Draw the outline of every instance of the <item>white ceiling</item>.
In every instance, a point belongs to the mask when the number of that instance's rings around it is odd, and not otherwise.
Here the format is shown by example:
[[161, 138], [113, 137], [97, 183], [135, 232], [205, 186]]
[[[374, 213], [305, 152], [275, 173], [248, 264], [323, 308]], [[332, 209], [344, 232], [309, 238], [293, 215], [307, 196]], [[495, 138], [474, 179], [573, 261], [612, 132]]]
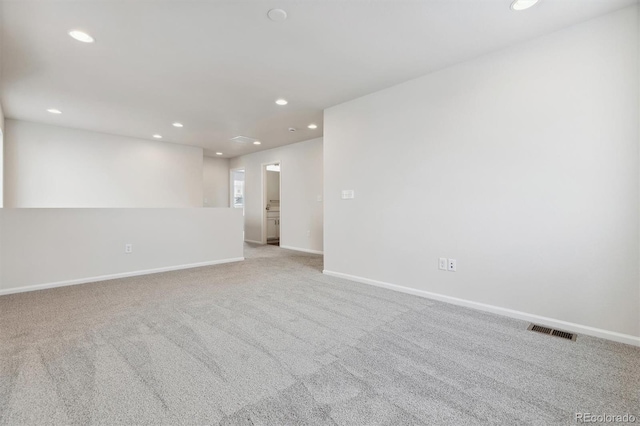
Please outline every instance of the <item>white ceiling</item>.
[[[153, 133], [163, 134], [164, 141], [201, 146], [209, 154], [222, 150], [226, 158], [322, 136], [322, 109], [471, 58], [518, 43], [635, 3], [637, 0], [543, 0], [529, 11], [513, 12], [509, 7], [511, 0], [348, 0], [242, 0], [218, 1], [159, 0], [61, 1], [3, 0], [2, 5], [2, 73], [0, 98], [7, 117], [149, 139]], [[83, 29], [96, 38], [95, 44], [81, 44], [66, 35], [70, 29]], [[271, 22], [266, 12], [273, 7], [285, 9], [290, 16], [285, 22]], [[238, 135], [254, 137], [264, 142], [261, 146], [235, 144], [228, 139]], [[273, 103], [281, 96], [290, 102], [283, 108]], [[63, 115], [47, 114], [46, 108], [59, 108]], [[170, 126], [173, 121], [185, 123], [181, 130]], [[318, 130], [306, 129], [311, 122], [319, 124]], [[299, 130], [290, 134], [288, 127], [295, 127]]]

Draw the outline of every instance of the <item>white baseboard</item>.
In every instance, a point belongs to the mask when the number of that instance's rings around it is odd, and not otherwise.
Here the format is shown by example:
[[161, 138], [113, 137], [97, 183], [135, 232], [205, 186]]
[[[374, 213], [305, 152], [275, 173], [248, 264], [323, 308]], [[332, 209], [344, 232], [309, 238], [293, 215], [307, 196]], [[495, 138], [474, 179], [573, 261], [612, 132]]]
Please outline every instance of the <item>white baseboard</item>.
[[315, 254], [324, 254], [324, 252], [322, 251], [301, 248], [295, 247], [290, 246], [280, 245], [280, 248], [285, 249], [303, 252]]
[[260, 241], [250, 240], [246, 239], [243, 241], [250, 243], [261, 244], [265, 244]]
[[220, 264], [243, 261], [245, 257], [239, 257], [212, 261], [158, 268], [121, 273], [98, 276], [62, 281], [5, 289], [0, 289], [0, 296], [18, 293], [34, 291], [74, 285], [83, 284], [102, 281], [157, 273], [173, 271]]
[[640, 337], [606, 330], [536, 315], [500, 307], [467, 300], [430, 292], [351, 275], [327, 270], [323, 270], [324, 274], [357, 282], [371, 285], [448, 303], [505, 316], [555, 328], [605, 339], [640, 347]]

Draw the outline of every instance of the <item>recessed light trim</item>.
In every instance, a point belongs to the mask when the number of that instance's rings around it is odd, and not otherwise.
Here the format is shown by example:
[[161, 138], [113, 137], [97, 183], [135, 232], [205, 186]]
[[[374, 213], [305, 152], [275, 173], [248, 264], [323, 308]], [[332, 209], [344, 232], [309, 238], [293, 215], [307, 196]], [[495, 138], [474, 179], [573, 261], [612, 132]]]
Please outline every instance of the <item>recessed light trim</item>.
[[254, 141], [253, 144], [256, 145], [261, 145], [261, 142], [259, 141]]
[[185, 126], [181, 123], [179, 122], [175, 122], [171, 124], [174, 125], [172, 126], [179, 128], [181, 128]]
[[162, 139], [162, 135], [158, 134], [154, 134], [153, 137], [153, 138], [158, 139]]
[[528, 9], [532, 7], [537, 4], [539, 0], [514, 0], [511, 4], [511, 9], [515, 11], [520, 11]]
[[47, 112], [54, 114], [60, 114], [63, 112], [59, 110], [54, 108], [49, 108], [51, 109], [47, 109]]
[[220, 156], [224, 154], [221, 152], [216, 152], [216, 155]]
[[308, 127], [310, 129], [317, 129], [318, 126], [317, 125], [312, 123], [313, 124], [309, 124]]
[[78, 41], [85, 43], [92, 43], [96, 40], [93, 37], [86, 33], [82, 31], [78, 30], [70, 30], [68, 34], [73, 38]]
[[275, 101], [275, 103], [278, 105], [283, 106], [288, 104], [288, 101], [282, 98], [280, 98]]

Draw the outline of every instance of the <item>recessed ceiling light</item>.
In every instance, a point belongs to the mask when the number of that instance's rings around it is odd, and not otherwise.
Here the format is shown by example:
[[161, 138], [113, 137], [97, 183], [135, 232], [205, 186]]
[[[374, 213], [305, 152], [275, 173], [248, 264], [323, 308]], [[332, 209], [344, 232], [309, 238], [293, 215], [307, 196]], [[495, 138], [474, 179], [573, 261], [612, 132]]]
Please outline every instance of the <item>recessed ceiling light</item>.
[[220, 156], [224, 154], [221, 152], [216, 152], [216, 155]]
[[180, 128], [184, 127], [183, 126], [183, 124], [178, 122], [174, 122], [172, 125], [175, 127]]
[[254, 141], [253, 144], [255, 145], [259, 145], [262, 143], [259, 141]]
[[53, 108], [49, 109], [47, 109], [48, 112], [54, 114], [61, 114], [62, 112], [60, 110]]
[[69, 35], [73, 38], [81, 42], [88, 43], [92, 43], [94, 42], [94, 38], [88, 34], [82, 31], [77, 30], [73, 30], [69, 32]]
[[514, 0], [511, 5], [511, 9], [515, 11], [519, 11], [527, 9], [535, 5], [539, 0]]
[[317, 129], [317, 125], [315, 124], [309, 124], [308, 127], [310, 129]]
[[156, 134], [155, 135], [154, 133], [153, 138], [160, 139], [162, 138], [162, 135]]
[[283, 106], [288, 104], [288, 101], [284, 99], [280, 98], [275, 101], [276, 104], [279, 105]]
[[287, 19], [287, 12], [281, 9], [272, 9], [268, 11], [267, 15], [272, 21], [279, 22], [283, 21]]

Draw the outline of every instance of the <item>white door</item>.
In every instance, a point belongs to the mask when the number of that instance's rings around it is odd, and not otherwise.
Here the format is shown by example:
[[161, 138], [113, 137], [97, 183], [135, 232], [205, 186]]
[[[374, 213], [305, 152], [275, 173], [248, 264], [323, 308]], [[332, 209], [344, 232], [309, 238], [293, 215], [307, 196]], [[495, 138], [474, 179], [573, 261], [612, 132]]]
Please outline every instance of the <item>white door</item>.
[[275, 239], [278, 238], [279, 232], [278, 234], [277, 219], [275, 218], [267, 218], [267, 240]]

